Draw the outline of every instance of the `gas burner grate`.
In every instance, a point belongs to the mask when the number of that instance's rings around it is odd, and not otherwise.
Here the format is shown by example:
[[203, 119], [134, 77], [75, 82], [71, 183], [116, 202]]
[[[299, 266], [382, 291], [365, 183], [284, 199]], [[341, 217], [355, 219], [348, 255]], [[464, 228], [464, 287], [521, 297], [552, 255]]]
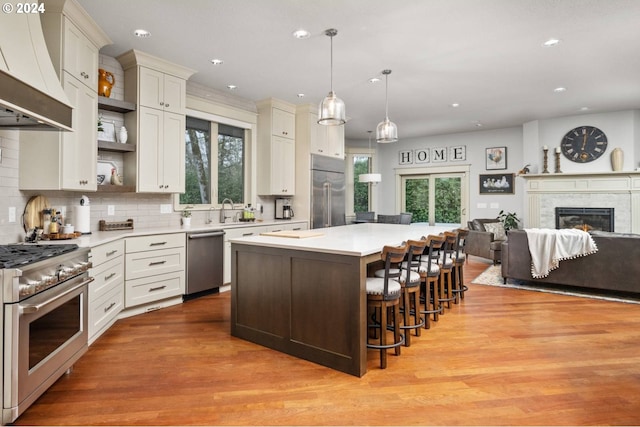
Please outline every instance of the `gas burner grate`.
[[0, 268], [9, 268], [21, 266], [33, 263], [52, 257], [64, 254], [75, 250], [79, 247], [75, 244], [47, 245], [28, 245], [17, 244], [13, 245], [8, 245], [0, 246]]

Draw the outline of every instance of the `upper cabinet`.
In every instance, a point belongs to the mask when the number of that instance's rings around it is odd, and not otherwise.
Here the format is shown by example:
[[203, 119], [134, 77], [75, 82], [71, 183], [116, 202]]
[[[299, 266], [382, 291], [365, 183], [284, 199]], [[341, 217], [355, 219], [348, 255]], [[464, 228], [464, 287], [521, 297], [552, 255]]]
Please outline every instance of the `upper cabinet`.
[[257, 103], [258, 109], [258, 156], [259, 162], [257, 167], [258, 185], [258, 195], [269, 195], [293, 196], [295, 192], [295, 106], [276, 99], [267, 99]]
[[125, 101], [139, 105], [137, 110], [125, 114], [125, 124], [129, 132], [129, 141], [137, 146], [136, 151], [124, 154], [124, 179], [126, 183], [136, 183], [136, 192], [155, 193], [177, 193], [184, 192], [186, 87], [186, 81], [195, 71], [136, 50], [130, 50], [117, 58], [122, 65], [125, 73]]
[[308, 150], [310, 154], [334, 157], [344, 159], [344, 126], [325, 126], [317, 123], [317, 105], [306, 104], [297, 107], [296, 116], [296, 142], [298, 147], [303, 150]]
[[95, 191], [97, 187], [96, 165], [97, 157], [97, 89], [98, 49], [112, 42], [106, 35], [74, 0], [47, 0], [46, 12], [41, 17], [42, 26], [50, 56], [63, 88], [73, 108], [72, 117], [73, 132], [44, 132], [20, 131], [19, 180], [19, 189], [24, 190], [52, 190]]

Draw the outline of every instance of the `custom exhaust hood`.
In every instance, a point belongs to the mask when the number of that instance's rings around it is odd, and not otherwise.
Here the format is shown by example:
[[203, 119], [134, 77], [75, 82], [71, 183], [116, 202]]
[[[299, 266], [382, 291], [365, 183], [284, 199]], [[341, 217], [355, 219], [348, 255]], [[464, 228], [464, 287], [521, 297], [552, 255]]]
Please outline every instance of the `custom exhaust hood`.
[[39, 14], [18, 14], [12, 1], [6, 3], [14, 6], [13, 13], [0, 13], [0, 130], [4, 129], [72, 131], [72, 109], [53, 66], [44, 38]]

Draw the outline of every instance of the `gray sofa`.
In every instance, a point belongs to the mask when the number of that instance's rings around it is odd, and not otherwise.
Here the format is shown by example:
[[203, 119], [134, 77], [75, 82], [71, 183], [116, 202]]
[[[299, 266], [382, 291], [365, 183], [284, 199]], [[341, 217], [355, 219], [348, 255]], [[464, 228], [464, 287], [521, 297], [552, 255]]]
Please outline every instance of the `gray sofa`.
[[529, 252], [527, 235], [524, 230], [513, 230], [508, 232], [508, 240], [502, 243], [501, 261], [502, 275], [504, 279], [510, 278], [536, 282], [627, 292], [640, 293], [640, 235], [599, 232], [595, 231], [591, 233], [599, 252], [586, 256], [564, 261], [560, 261], [558, 269], [551, 271], [547, 277], [540, 279], [532, 279], [531, 274], [531, 257]]

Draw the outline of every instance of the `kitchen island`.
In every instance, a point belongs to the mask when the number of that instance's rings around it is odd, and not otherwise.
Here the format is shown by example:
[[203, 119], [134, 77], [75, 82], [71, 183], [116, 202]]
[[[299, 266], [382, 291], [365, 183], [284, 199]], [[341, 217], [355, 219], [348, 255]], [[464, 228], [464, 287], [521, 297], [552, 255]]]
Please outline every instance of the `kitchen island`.
[[299, 238], [268, 236], [252, 236], [232, 240], [231, 323], [231, 335], [356, 376], [363, 376], [367, 371], [366, 316], [367, 307], [365, 285], [367, 274], [367, 265], [378, 260], [383, 245], [400, 245], [403, 241], [458, 228], [454, 226], [430, 226], [423, 224], [405, 225], [365, 223], [310, 230], [305, 236], [318, 232], [317, 236]]

